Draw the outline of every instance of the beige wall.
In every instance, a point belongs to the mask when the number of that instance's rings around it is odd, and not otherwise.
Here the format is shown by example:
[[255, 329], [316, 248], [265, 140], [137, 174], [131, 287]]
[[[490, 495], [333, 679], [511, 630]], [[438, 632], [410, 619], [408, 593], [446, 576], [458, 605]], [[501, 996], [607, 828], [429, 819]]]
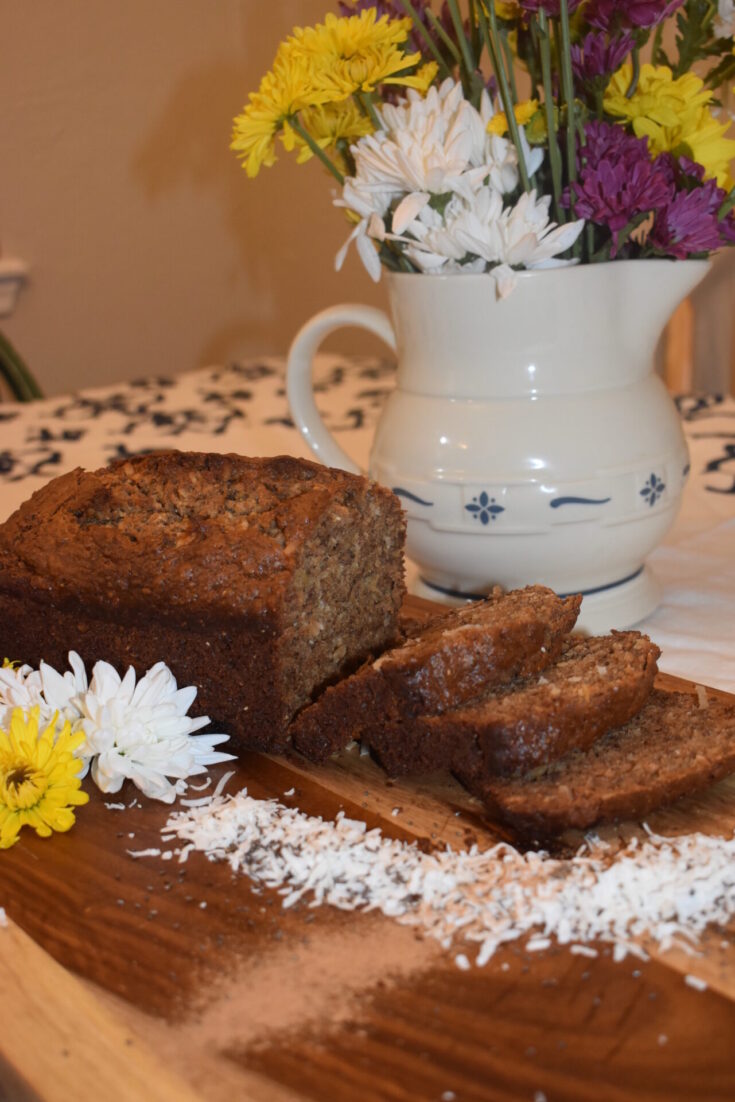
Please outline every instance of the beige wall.
[[[0, 39], [0, 247], [31, 264], [31, 279], [12, 318], [1, 323], [49, 394], [161, 372], [170, 373], [241, 356], [284, 352], [298, 326], [316, 310], [342, 300], [384, 303], [383, 288], [372, 285], [353, 254], [341, 276], [333, 272], [333, 256], [348, 232], [342, 214], [331, 206], [332, 182], [315, 163], [299, 167], [286, 158], [251, 182], [228, 149], [232, 118], [269, 65], [278, 41], [297, 23], [312, 23], [337, 6], [328, 0], [50, 0], [4, 0]], [[727, 387], [731, 361], [735, 253], [697, 298], [694, 373], [707, 386]], [[335, 339], [334, 347], [363, 351], [381, 348], [373, 339], [354, 331]]]
[[[271, 61], [278, 41], [294, 24], [315, 22], [334, 5], [324, 0], [98, 0], [4, 0], [0, 41], [0, 240], [3, 255], [20, 257], [31, 264], [31, 278], [14, 315], [0, 324], [23, 353], [48, 394], [159, 372], [175, 372], [244, 355], [284, 352], [297, 327], [315, 310], [345, 299], [383, 304], [383, 290], [372, 285], [353, 255], [341, 277], [333, 271], [333, 257], [348, 231], [340, 212], [331, 207], [331, 182], [317, 165], [296, 166], [285, 159], [250, 182], [228, 148], [232, 119]], [[341, 348], [377, 349], [368, 337], [356, 333], [342, 335]]]

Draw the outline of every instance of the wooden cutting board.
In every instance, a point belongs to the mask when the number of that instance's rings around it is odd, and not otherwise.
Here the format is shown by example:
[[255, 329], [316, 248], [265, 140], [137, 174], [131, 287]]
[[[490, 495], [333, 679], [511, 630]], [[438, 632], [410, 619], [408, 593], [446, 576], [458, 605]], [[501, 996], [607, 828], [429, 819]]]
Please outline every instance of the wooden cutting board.
[[[298, 906], [285, 912], [276, 893], [253, 891], [249, 880], [193, 854], [186, 864], [130, 857], [126, 851], [155, 847], [170, 809], [146, 800], [124, 811], [106, 809], [104, 798], [93, 789], [73, 831], [43, 841], [25, 830], [17, 846], [0, 854], [0, 901], [11, 921], [0, 933], [0, 1100], [248, 1100], [272, 1102], [465, 1102], [629, 1100], [732, 1102], [735, 1097], [735, 930], [710, 932], [698, 958], [674, 953], [616, 964], [602, 944], [597, 959], [574, 956], [560, 946], [532, 955], [513, 943], [481, 969], [459, 971], [451, 954], [385, 917]], [[452, 781], [391, 782], [370, 760], [350, 752], [320, 769], [257, 754], [242, 757], [226, 791], [246, 788], [255, 797], [276, 797], [311, 814], [333, 817], [340, 808], [391, 836], [432, 846], [487, 845], [503, 835], [486, 822], [477, 803]], [[735, 778], [648, 819], [661, 833], [729, 833], [735, 828]], [[661, 688], [694, 691], [692, 684], [661, 675]], [[411, 598], [408, 611], [420, 619], [435, 607]], [[684, 983], [687, 972], [707, 981], [704, 992]], [[610, 835], [632, 834], [633, 823], [607, 828]], [[135, 803], [135, 790], [125, 789], [121, 797]]]

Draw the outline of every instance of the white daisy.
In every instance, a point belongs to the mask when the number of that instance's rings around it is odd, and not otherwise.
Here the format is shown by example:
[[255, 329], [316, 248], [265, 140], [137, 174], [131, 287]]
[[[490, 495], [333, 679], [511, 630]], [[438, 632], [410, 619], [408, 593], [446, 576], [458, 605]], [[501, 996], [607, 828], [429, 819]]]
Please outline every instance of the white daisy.
[[39, 673], [44, 697], [49, 709], [58, 712], [61, 724], [68, 719], [74, 731], [82, 717], [81, 700], [89, 687], [84, 662], [75, 651], [69, 651], [68, 658], [71, 669], [62, 675], [45, 662], [41, 661]]
[[[479, 112], [464, 98], [461, 84], [449, 79], [423, 97], [413, 89], [398, 104], [382, 106], [380, 115], [384, 128], [358, 141], [351, 149], [355, 162], [355, 175], [346, 180], [342, 194], [334, 204], [345, 207], [361, 217], [335, 259], [337, 271], [341, 268], [350, 244], [354, 241], [370, 277], [377, 281], [381, 273], [379, 257], [369, 239], [391, 240], [390, 234], [401, 236], [428, 208], [433, 196], [456, 196], [470, 203], [475, 192], [488, 183], [503, 194], [516, 189], [519, 179], [516, 150], [510, 141], [487, 132], [487, 124], [493, 113], [490, 97], [484, 94]], [[540, 153], [525, 146], [529, 171], [535, 171]]]
[[495, 279], [499, 297], [504, 298], [514, 289], [517, 279], [514, 268], [531, 269], [571, 264], [575, 261], [556, 259], [557, 255], [567, 250], [576, 240], [584, 224], [582, 220], [558, 226], [549, 219], [550, 198], [546, 195], [538, 200], [535, 191], [524, 193], [513, 207], [505, 207], [502, 195], [489, 185], [475, 193], [469, 203], [462, 199], [452, 200], [441, 217], [428, 208], [406, 227], [405, 237], [392, 237], [402, 242], [411, 261], [424, 273], [457, 273], [470, 274], [489, 270]]
[[[535, 191], [507, 210], [504, 197], [519, 186], [518, 154], [511, 140], [487, 132], [494, 110], [490, 96], [483, 91], [479, 111], [464, 98], [461, 84], [449, 79], [423, 97], [413, 89], [396, 104], [385, 104], [379, 111], [384, 128], [359, 140], [352, 148], [356, 174], [346, 180], [341, 196], [334, 201], [360, 217], [335, 261], [340, 270], [352, 241], [373, 281], [381, 277], [381, 264], [375, 242], [394, 242], [417, 270], [429, 273], [474, 273], [501, 267], [495, 276], [502, 298], [516, 281], [510, 266], [533, 267], [568, 247], [567, 242], [575, 240], [581, 223], [558, 230], [548, 221], [548, 200], [536, 200]], [[521, 152], [530, 178], [543, 161], [543, 151], [530, 147], [520, 127]]]
[[104, 793], [117, 793], [126, 779], [130, 779], [146, 796], [170, 803], [185, 789], [185, 778], [206, 772], [208, 766], [233, 759], [234, 755], [216, 751], [214, 747], [228, 739], [225, 734], [209, 734], [192, 737], [193, 733], [209, 723], [209, 717], [190, 718], [186, 714], [196, 695], [196, 687], [178, 689], [175, 678], [164, 663], [156, 663], [137, 684], [135, 671], [130, 667], [122, 680], [111, 665], [99, 661], [95, 666], [89, 688], [82, 698], [82, 728], [86, 736], [85, 755], [94, 757], [91, 776]]
[[7, 666], [0, 668], [0, 727], [7, 730], [13, 708], [20, 707], [26, 712], [36, 705], [40, 707], [40, 723], [42, 727], [49, 723], [53, 714], [53, 709], [49, 708], [42, 694], [42, 685], [40, 673], [34, 670], [28, 664], [19, 667]]

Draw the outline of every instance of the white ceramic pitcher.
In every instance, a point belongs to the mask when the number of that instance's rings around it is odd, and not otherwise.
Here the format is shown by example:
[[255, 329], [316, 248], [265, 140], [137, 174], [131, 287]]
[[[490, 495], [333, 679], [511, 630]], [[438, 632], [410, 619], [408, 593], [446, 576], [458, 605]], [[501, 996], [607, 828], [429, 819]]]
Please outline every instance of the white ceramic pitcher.
[[353, 471], [358, 469], [325, 428], [316, 409], [311, 386], [311, 360], [323, 338], [340, 326], [361, 326], [380, 336], [398, 355], [396, 388], [388, 400], [375, 435], [368, 474], [400, 495], [408, 516], [407, 554], [418, 565], [421, 595], [451, 602], [487, 592], [495, 583], [510, 588], [541, 582], [560, 593], [584, 592], [582, 626], [595, 632], [629, 625], [648, 615], [659, 601], [658, 588], [644, 559], [661, 540], [675, 517], [688, 471], [687, 451], [676, 408], [651, 363], [658, 338], [673, 309], [707, 273], [707, 261], [637, 260], [518, 274], [518, 285], [508, 298], [499, 301], [490, 275], [388, 275], [393, 325], [383, 311], [356, 305], [337, 306], [314, 317], [300, 330], [289, 352], [287, 388], [291, 412], [309, 447], [324, 463]]

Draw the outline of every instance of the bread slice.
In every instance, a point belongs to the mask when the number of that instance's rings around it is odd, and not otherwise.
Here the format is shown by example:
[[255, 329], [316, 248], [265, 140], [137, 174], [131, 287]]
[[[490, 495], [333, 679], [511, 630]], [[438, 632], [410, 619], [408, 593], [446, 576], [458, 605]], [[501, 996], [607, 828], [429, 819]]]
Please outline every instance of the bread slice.
[[568, 639], [557, 662], [531, 677], [489, 690], [471, 703], [436, 716], [423, 716], [397, 723], [373, 724], [366, 739], [383, 767], [394, 776], [438, 770], [455, 771], [466, 784], [474, 776], [507, 776], [559, 758], [574, 748], [585, 748], [606, 732], [627, 722], [641, 709], [650, 694], [657, 669], [658, 647], [638, 632], [613, 632], [610, 636]]
[[702, 789], [735, 770], [735, 707], [719, 700], [654, 690], [648, 703], [634, 720], [601, 738], [586, 752], [574, 751], [558, 761], [514, 779], [489, 778], [472, 784], [472, 791], [484, 801], [490, 814], [525, 834], [542, 837], [571, 827], [585, 829], [600, 820], [642, 817], [655, 808]]
[[504, 594], [499, 589], [484, 600], [451, 611], [410, 638], [402, 646], [389, 650], [352, 676], [329, 688], [314, 705], [304, 710], [291, 727], [293, 745], [311, 761], [321, 762], [356, 738], [366, 738], [384, 725], [409, 721], [418, 715], [443, 713], [472, 699], [491, 685], [496, 685], [542, 670], [557, 657], [578, 616], [581, 597], [575, 596], [561, 599], [546, 587], [534, 586]]

